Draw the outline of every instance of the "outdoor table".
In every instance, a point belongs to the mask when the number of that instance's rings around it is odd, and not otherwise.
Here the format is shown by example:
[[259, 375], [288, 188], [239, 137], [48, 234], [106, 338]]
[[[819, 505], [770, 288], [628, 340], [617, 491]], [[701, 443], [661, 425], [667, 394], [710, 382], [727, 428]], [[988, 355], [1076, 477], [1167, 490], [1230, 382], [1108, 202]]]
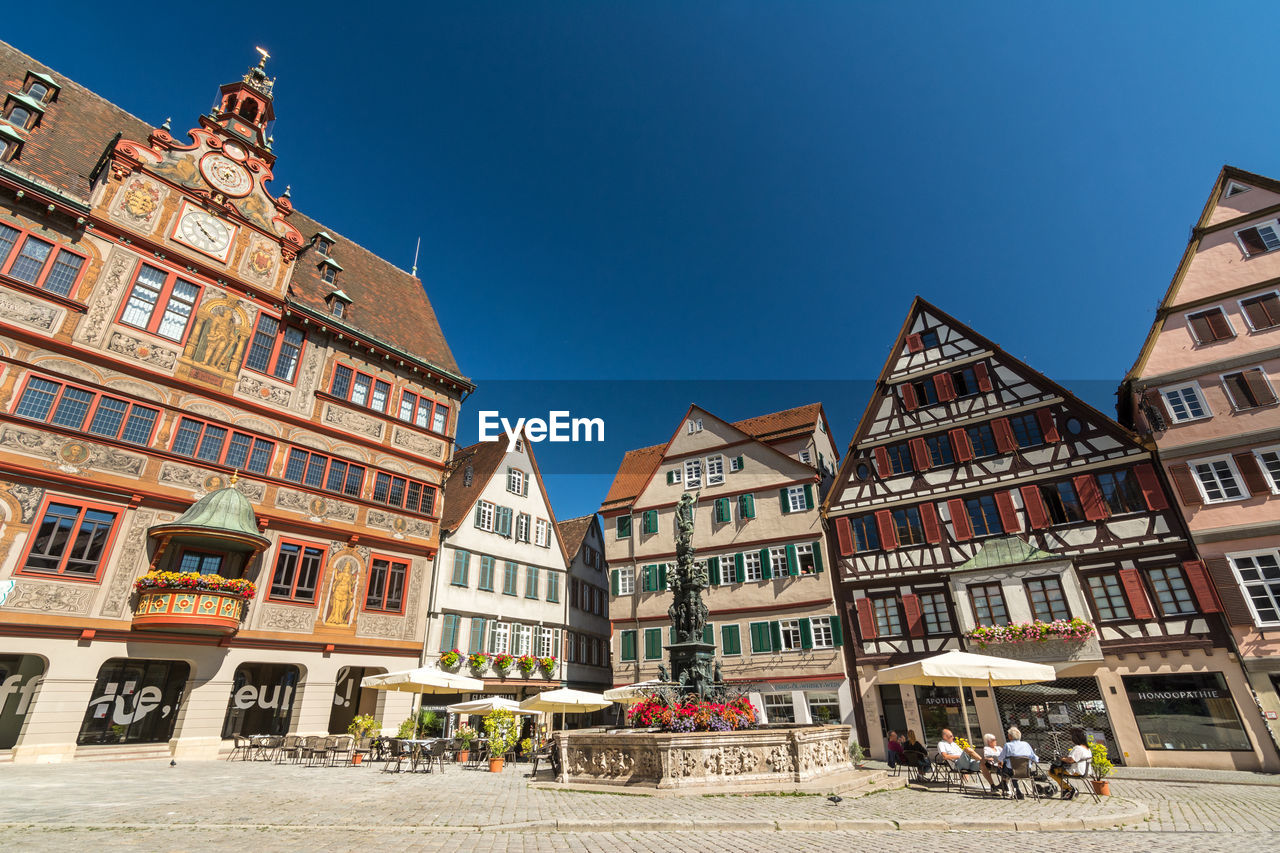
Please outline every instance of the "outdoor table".
[[419, 738], [417, 739], [403, 739], [402, 743], [409, 744], [411, 749], [410, 756], [410, 767], [411, 771], [416, 771], [423, 758], [423, 755], [439, 738]]

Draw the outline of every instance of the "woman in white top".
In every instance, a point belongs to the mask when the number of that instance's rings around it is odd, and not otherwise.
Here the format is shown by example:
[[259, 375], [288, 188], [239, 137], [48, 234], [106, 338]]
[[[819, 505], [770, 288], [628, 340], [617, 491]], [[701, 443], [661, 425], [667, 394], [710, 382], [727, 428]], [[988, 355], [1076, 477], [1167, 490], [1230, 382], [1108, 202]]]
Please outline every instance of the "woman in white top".
[[1092, 752], [1083, 729], [1075, 727], [1068, 732], [1074, 745], [1068, 754], [1053, 762], [1048, 772], [1061, 788], [1061, 798], [1066, 800], [1075, 796], [1075, 790], [1065, 779], [1065, 775], [1081, 776], [1085, 774], [1092, 759]]
[[990, 788], [994, 790], [996, 786], [993, 780], [992, 772], [998, 765], [998, 758], [1001, 751], [996, 738], [993, 734], [987, 733], [983, 735], [984, 742], [980, 772]]

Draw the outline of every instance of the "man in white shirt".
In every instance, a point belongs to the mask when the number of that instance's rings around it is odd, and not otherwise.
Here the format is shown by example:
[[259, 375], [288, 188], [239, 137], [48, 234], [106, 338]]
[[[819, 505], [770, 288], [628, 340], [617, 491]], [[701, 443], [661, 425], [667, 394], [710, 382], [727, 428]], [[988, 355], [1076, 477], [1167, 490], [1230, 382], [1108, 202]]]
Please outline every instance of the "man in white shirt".
[[938, 752], [955, 767], [955, 769], [963, 773], [973, 772], [979, 770], [980, 760], [972, 750], [964, 750], [955, 740], [953, 733], [948, 729], [943, 729], [942, 738], [938, 745]]
[[[1014, 757], [1024, 757], [1029, 758], [1032, 764], [1038, 764], [1039, 760], [1031, 746], [1021, 739], [1021, 730], [1015, 726], [1007, 729], [1007, 740], [996, 759], [1002, 764], [1002, 774], [1006, 777], [1012, 777], [1012, 765], [1010, 759]], [[1014, 789], [1016, 797], [1021, 800], [1024, 796], [1015, 781]]]

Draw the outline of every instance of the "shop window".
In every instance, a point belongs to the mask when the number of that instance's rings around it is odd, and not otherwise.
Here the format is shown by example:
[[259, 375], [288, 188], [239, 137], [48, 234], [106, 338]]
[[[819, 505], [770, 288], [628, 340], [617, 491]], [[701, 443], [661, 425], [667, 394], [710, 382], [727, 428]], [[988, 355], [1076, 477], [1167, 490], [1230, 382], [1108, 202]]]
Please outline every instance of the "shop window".
[[812, 692], [806, 691], [805, 696], [809, 709], [811, 718], [814, 723], [825, 724], [838, 724], [841, 720], [838, 695], [832, 692]]
[[98, 580], [109, 547], [119, 512], [113, 508], [59, 497], [47, 499], [38, 523], [33, 527], [21, 572], [25, 574], [54, 575], [69, 579]]
[[[933, 687], [917, 686], [916, 697], [923, 733], [921, 741], [932, 749], [941, 739], [941, 731], [948, 728], [955, 732], [966, 732], [965, 718], [963, 714], [961, 697], [956, 687]], [[963, 709], [968, 712], [969, 730], [976, 733], [982, 731], [978, 718], [972, 688], [964, 687]]]
[[364, 609], [399, 613], [403, 612], [403, 596], [407, 583], [409, 564], [404, 561], [375, 556], [371, 561], [365, 605]]
[[190, 672], [189, 664], [179, 661], [114, 658], [101, 666], [77, 739], [77, 745], [148, 743], [163, 743], [171, 740]]
[[791, 692], [782, 693], [766, 693], [762, 696], [765, 714], [769, 723], [795, 723], [794, 701]]
[[1123, 676], [1122, 680], [1145, 748], [1150, 750], [1227, 751], [1251, 751], [1251, 746], [1223, 674], [1219, 672], [1186, 674]]
[[232, 688], [222, 730], [222, 738], [258, 734], [283, 735], [289, 732], [300, 672], [297, 666], [251, 663], [240, 665], [235, 671]]
[[270, 592], [270, 599], [309, 604], [314, 604], [316, 590], [326, 554], [326, 549], [294, 542], [281, 541], [273, 571]]
[[36, 694], [42, 681], [46, 666], [44, 658], [37, 655], [0, 655], [0, 750], [11, 749], [17, 744], [26, 716], [33, 706]]

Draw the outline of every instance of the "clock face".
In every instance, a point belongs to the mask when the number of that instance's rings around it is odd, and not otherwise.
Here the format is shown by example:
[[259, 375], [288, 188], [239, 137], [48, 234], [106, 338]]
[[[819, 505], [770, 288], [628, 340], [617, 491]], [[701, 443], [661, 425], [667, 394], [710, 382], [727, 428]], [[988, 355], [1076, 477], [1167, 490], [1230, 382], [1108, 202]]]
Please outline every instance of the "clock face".
[[189, 245], [202, 251], [218, 257], [224, 257], [231, 243], [233, 232], [228, 226], [215, 217], [198, 209], [190, 209], [183, 214], [179, 223], [176, 236]]
[[215, 189], [229, 196], [238, 197], [246, 195], [252, 189], [252, 178], [244, 167], [223, 154], [209, 153], [200, 161], [200, 170], [207, 182]]
[[235, 142], [228, 141], [223, 144], [222, 151], [228, 156], [237, 161], [243, 161], [246, 157], [246, 153], [245, 149]]

